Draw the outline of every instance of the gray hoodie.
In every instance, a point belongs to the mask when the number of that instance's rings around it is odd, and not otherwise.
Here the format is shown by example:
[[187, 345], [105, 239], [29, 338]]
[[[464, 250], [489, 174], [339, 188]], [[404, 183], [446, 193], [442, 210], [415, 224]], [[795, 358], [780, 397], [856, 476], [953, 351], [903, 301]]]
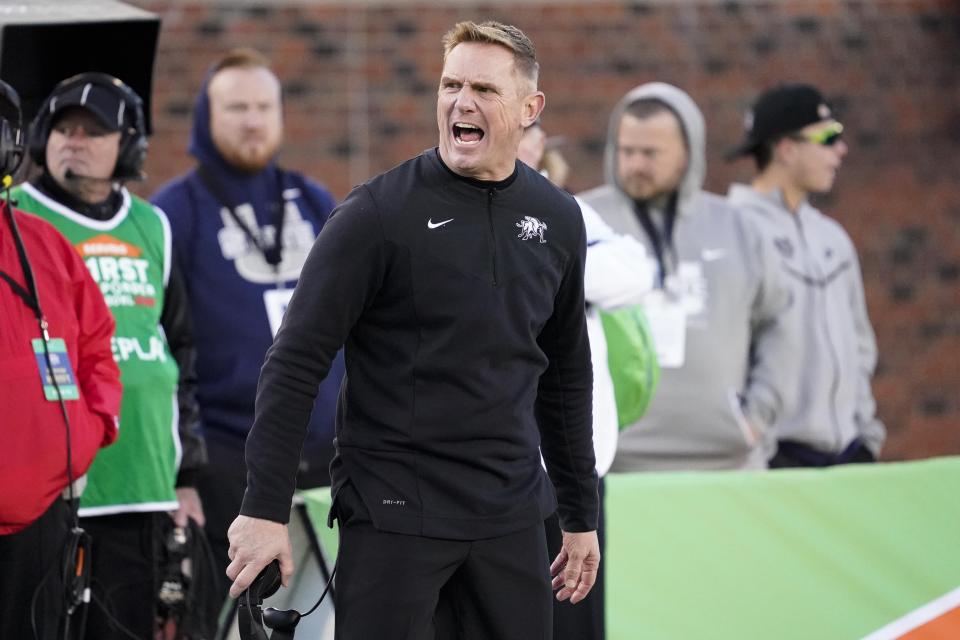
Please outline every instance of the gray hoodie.
[[802, 203], [795, 214], [791, 214], [779, 193], [763, 194], [746, 185], [732, 185], [729, 192], [729, 201], [759, 222], [778, 255], [778, 267], [793, 290], [793, 313], [800, 320], [792, 325], [799, 331], [797, 339], [803, 346], [797, 368], [801, 373], [795, 400], [785, 410], [776, 427], [777, 437], [801, 442], [822, 452], [839, 453], [858, 436], [876, 457], [885, 439], [885, 427], [875, 416], [875, 403], [870, 384], [877, 357], [875, 338], [867, 313], [862, 278], [855, 247], [842, 227], [806, 202]]
[[[767, 432], [778, 416], [785, 400], [783, 390], [792, 387], [790, 362], [795, 361], [783, 322], [790, 303], [788, 290], [778, 282], [774, 251], [763, 242], [759, 230], [722, 198], [702, 190], [705, 173], [705, 128], [702, 114], [687, 93], [664, 83], [649, 83], [633, 89], [618, 104], [611, 115], [605, 157], [605, 185], [580, 194], [615, 231], [638, 238], [654, 256], [651, 243], [636, 214], [634, 202], [616, 182], [617, 130], [625, 107], [641, 98], [656, 97], [669, 105], [681, 119], [690, 146], [688, 167], [679, 187], [673, 235], [676, 262], [665, 261], [670, 289], [677, 292], [686, 311], [685, 356], [680, 367], [664, 367], [656, 396], [644, 418], [621, 433], [613, 471], [764, 468], [773, 443]], [[656, 222], [663, 212], [651, 211]]]

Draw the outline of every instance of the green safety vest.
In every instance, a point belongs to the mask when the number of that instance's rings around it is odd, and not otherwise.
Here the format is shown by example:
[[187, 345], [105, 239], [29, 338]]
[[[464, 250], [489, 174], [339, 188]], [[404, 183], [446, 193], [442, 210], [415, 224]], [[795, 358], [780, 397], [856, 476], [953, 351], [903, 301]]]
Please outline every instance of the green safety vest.
[[12, 191], [20, 209], [35, 214], [53, 224], [79, 252], [100, 288], [116, 322], [116, 332], [112, 342], [113, 355], [119, 366], [123, 388], [118, 441], [98, 453], [88, 473], [88, 483], [81, 499], [81, 517], [127, 512], [176, 510], [175, 479], [180, 460], [177, 399], [178, 368], [160, 326], [160, 322], [171, 259], [171, 234], [168, 221], [161, 211], [123, 189], [123, 205], [112, 219], [104, 221], [88, 218], [51, 199], [29, 184], [23, 184]]

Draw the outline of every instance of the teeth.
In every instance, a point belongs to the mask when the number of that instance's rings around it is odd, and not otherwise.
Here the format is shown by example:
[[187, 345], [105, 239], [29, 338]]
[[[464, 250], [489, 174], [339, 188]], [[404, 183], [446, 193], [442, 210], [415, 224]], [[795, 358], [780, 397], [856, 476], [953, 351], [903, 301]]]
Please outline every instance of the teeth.
[[483, 131], [479, 126], [467, 123], [458, 123], [453, 124], [453, 133], [458, 143], [469, 145], [480, 144], [480, 139], [468, 142], [464, 141], [461, 137], [461, 133], [471, 131], [479, 132], [482, 139]]

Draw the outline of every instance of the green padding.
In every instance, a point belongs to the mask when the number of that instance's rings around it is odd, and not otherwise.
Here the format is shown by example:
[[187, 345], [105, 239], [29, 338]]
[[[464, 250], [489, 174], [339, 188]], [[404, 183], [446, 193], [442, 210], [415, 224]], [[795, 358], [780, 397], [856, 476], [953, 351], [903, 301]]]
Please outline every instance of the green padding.
[[331, 564], [337, 553], [339, 540], [335, 522], [333, 528], [327, 527], [327, 519], [332, 500], [329, 486], [305, 491], [299, 493], [304, 500], [307, 510], [324, 552], [328, 554]]
[[608, 636], [611, 640], [734, 639], [822, 640], [859, 638], [960, 585], [960, 458], [943, 458], [930, 461], [854, 466], [824, 470], [607, 475], [607, 588]]
[[[611, 474], [607, 476], [607, 627], [609, 640], [835, 640], [858, 639], [960, 585], [960, 456], [916, 462], [850, 466], [824, 470], [785, 470], [766, 472]], [[336, 534], [325, 526], [330, 491], [321, 488], [303, 494], [326, 551], [336, 551]]]
[[645, 413], [653, 398], [660, 379], [660, 370], [652, 335], [646, 315], [641, 305], [633, 305], [613, 311], [600, 311], [599, 315], [607, 342], [608, 366], [613, 384], [618, 416], [618, 427], [622, 430], [636, 423]]

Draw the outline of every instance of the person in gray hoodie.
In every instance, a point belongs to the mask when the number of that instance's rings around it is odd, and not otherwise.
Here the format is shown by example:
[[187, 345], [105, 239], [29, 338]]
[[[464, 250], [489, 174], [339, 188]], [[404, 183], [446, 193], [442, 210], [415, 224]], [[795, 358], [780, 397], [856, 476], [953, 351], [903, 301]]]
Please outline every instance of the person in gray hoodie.
[[783, 366], [795, 358], [785, 325], [790, 294], [778, 279], [772, 249], [763, 243], [758, 229], [721, 197], [702, 190], [705, 173], [705, 128], [703, 116], [691, 97], [675, 86], [651, 82], [633, 89], [617, 104], [611, 116], [605, 155], [606, 184], [581, 194], [582, 199], [595, 208], [614, 231], [638, 238], [656, 261], [656, 288], [642, 300], [650, 323], [662, 372], [659, 388], [645, 416], [621, 433], [612, 471], [764, 469], [773, 444], [767, 433], [785, 404], [784, 389], [791, 389], [791, 367]]
[[878, 352], [866, 308], [863, 283], [855, 246], [842, 227], [809, 204], [808, 194], [829, 192], [848, 148], [842, 139], [843, 126], [834, 118], [830, 107], [819, 91], [810, 85], [782, 85], [760, 95], [748, 116], [746, 139], [729, 157], [753, 156], [759, 171], [751, 185], [731, 185], [728, 200], [762, 225], [769, 243], [778, 253], [778, 268], [793, 291], [795, 301], [791, 313], [798, 319], [793, 325], [801, 359], [794, 363], [799, 373], [795, 398], [776, 424], [777, 452], [770, 462], [771, 467], [822, 466], [851, 462], [872, 462], [878, 457], [885, 438], [885, 427], [875, 416], [876, 404], [870, 387]]

